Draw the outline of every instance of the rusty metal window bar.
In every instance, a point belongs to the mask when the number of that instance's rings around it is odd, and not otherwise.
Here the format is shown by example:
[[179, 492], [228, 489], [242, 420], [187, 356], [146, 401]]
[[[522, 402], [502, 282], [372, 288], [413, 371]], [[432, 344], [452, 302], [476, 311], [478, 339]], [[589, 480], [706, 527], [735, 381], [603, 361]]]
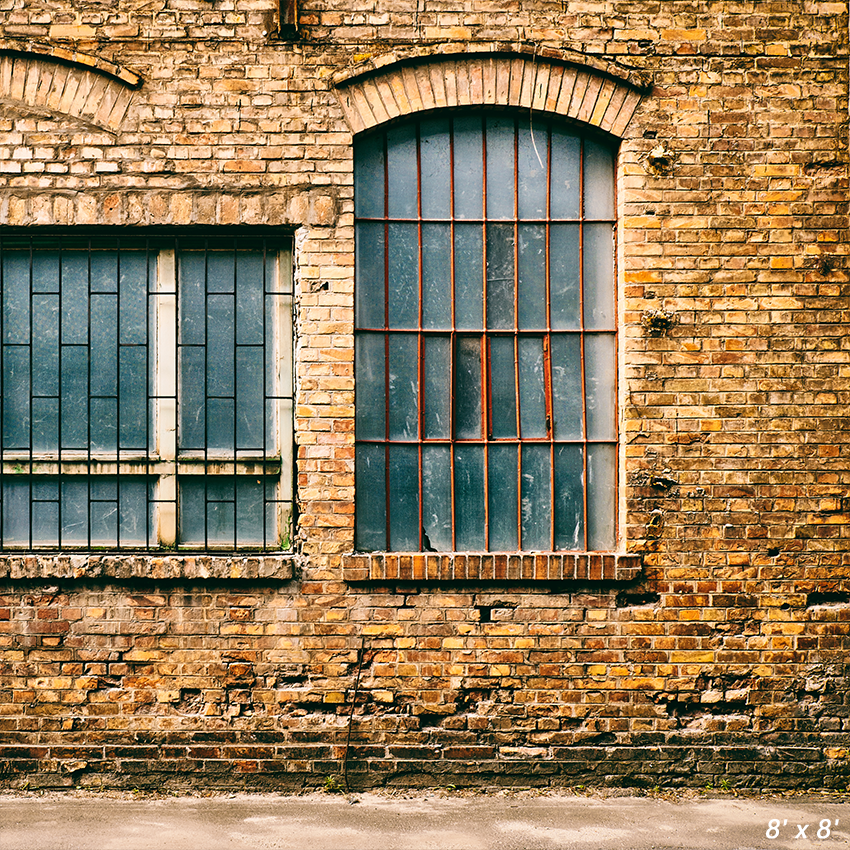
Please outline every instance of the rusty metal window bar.
[[4, 551], [39, 550], [281, 549], [290, 546], [292, 515], [292, 296], [291, 251], [285, 239], [218, 232], [192, 236], [68, 231], [47, 233], [0, 231], [0, 546]]
[[605, 140], [520, 112], [432, 116], [359, 137], [355, 150], [356, 302], [355, 310], [356, 442], [356, 544], [358, 551], [613, 551], [617, 538], [617, 313], [615, 291], [615, 150]]

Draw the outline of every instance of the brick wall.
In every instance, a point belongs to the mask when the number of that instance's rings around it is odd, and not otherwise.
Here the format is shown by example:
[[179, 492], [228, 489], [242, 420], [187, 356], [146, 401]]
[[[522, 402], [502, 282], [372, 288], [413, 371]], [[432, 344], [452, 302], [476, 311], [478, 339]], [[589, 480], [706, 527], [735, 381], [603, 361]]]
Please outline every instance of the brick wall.
[[[75, 2], [64, 12], [42, 2], [0, 2], [0, 222], [4, 225], [276, 225], [296, 234], [299, 530], [295, 555], [275, 558], [0, 556], [0, 760], [4, 783], [19, 786], [304, 787], [346, 770], [353, 784], [662, 784], [845, 787], [850, 773], [850, 466], [848, 462], [848, 3], [813, 0], [591, 0], [528, 4], [302, 3], [300, 39], [279, 41], [273, 0], [186, 3], [154, 9]], [[586, 559], [548, 559], [545, 573], [452, 563], [451, 570], [354, 557], [352, 133], [395, 116], [456, 103], [496, 103], [554, 112], [603, 129], [621, 139], [618, 171], [623, 550], [610, 572]]]

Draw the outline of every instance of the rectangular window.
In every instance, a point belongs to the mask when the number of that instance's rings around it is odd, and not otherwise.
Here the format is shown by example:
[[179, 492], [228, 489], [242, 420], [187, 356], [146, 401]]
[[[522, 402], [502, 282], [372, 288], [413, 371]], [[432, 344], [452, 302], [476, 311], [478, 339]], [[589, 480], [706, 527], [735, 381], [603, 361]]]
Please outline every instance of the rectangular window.
[[0, 232], [0, 448], [0, 544], [3, 549], [203, 549], [218, 548], [280, 549], [290, 544], [292, 506], [292, 298], [291, 253], [285, 239], [217, 232], [199, 236], [68, 232], [47, 235]]
[[603, 140], [541, 118], [503, 112], [436, 115], [363, 135], [355, 148], [356, 297], [355, 302], [356, 458], [356, 541], [359, 551], [611, 551], [616, 547], [617, 451], [614, 149]]

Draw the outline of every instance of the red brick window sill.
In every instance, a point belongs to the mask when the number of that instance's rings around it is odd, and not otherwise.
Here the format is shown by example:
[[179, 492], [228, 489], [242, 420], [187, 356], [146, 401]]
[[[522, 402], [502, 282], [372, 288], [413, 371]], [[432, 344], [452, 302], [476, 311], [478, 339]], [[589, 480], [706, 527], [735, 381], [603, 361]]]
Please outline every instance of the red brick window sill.
[[639, 576], [642, 564], [640, 555], [620, 553], [537, 553], [523, 554], [489, 553], [371, 553], [344, 555], [342, 561], [343, 579], [348, 582], [400, 580], [423, 581], [631, 581]]

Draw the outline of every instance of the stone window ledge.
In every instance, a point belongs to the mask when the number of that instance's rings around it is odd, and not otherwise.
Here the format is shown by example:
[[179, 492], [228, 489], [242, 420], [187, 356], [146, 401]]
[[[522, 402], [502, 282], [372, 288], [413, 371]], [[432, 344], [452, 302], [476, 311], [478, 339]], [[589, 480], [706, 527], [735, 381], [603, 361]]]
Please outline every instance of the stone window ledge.
[[287, 580], [292, 578], [294, 555], [264, 555], [166, 554], [65, 554], [29, 554], [0, 556], [0, 579], [87, 579], [210, 580]]
[[347, 582], [390, 581], [615, 581], [632, 581], [640, 575], [642, 564], [640, 555], [620, 553], [537, 553], [523, 554], [488, 553], [371, 553], [344, 555], [342, 559], [343, 579]]

